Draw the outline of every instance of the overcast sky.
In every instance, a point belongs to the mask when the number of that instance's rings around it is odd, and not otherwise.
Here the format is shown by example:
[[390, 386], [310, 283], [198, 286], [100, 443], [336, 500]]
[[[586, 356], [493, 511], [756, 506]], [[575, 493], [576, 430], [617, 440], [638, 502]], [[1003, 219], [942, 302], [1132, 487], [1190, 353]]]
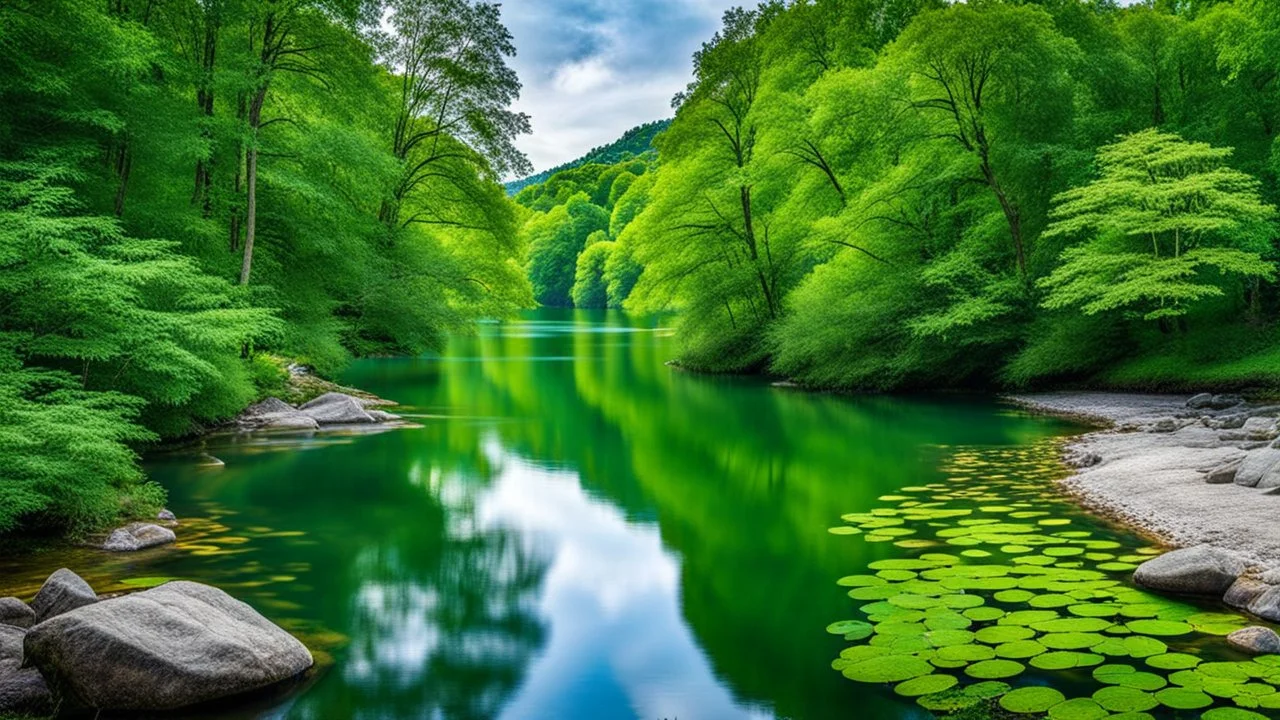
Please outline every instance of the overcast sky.
[[502, 0], [502, 15], [515, 40], [519, 55], [511, 62], [525, 86], [516, 108], [532, 116], [533, 134], [520, 139], [518, 144], [539, 171], [577, 158], [591, 148], [611, 142], [632, 126], [672, 116], [669, 100], [691, 80], [691, 54], [718, 29], [723, 11], [743, 0]]

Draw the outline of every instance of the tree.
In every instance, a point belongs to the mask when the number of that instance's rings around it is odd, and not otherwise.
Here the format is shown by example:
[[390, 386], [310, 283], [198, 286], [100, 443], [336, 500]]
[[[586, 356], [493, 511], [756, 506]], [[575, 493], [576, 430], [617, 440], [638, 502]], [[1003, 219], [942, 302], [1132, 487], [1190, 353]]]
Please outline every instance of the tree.
[[[398, 96], [391, 139], [392, 153], [402, 166], [401, 174], [379, 216], [391, 227], [415, 224], [467, 226], [471, 223], [458, 217], [456, 206], [466, 206], [474, 191], [468, 180], [478, 174], [487, 180], [510, 174], [527, 174], [532, 169], [526, 157], [514, 146], [515, 137], [530, 132], [529, 116], [509, 110], [522, 88], [516, 74], [506, 63], [516, 52], [510, 33], [501, 22], [499, 5], [468, 0], [389, 0], [389, 21], [394, 33], [385, 59], [397, 72]], [[402, 205], [411, 194], [422, 193], [430, 184], [445, 184], [452, 191], [444, 197], [422, 198], [410, 216], [402, 218]]]
[[572, 294], [573, 306], [577, 308], [602, 309], [608, 307], [609, 302], [607, 281], [605, 277], [605, 267], [615, 248], [615, 243], [609, 241], [606, 233], [598, 230], [589, 237], [585, 248], [578, 257]]
[[1093, 182], [1059, 195], [1047, 236], [1085, 236], [1085, 241], [1062, 252], [1061, 265], [1039, 283], [1048, 293], [1043, 304], [1048, 309], [1077, 308], [1087, 316], [1111, 311], [1160, 323], [1165, 330], [1171, 318], [1181, 318], [1198, 302], [1225, 294], [1221, 283], [1230, 277], [1271, 280], [1275, 274], [1274, 264], [1262, 258], [1268, 247], [1274, 209], [1260, 200], [1258, 181], [1225, 165], [1233, 150], [1185, 141], [1177, 135], [1151, 129], [1124, 137], [1098, 152], [1099, 177]]
[[975, 159], [981, 181], [997, 199], [1007, 224], [1017, 271], [1023, 281], [1028, 281], [1028, 234], [1023, 204], [1005, 173], [1017, 171], [1009, 166], [1019, 159], [1044, 130], [1060, 130], [1070, 113], [1072, 86], [1068, 72], [1073, 60], [1074, 44], [1056, 32], [1052, 18], [1042, 9], [991, 3], [979, 5], [957, 4], [943, 11], [921, 14], [903, 33], [891, 51], [912, 78], [911, 104], [935, 118], [938, 136], [954, 142]]
[[599, 231], [608, 231], [609, 216], [603, 209], [593, 204], [585, 193], [578, 193], [565, 204], [530, 222], [525, 229], [529, 251], [526, 267], [535, 298], [541, 305], [553, 307], [572, 307], [572, 293], [579, 254], [586, 248], [589, 236]]

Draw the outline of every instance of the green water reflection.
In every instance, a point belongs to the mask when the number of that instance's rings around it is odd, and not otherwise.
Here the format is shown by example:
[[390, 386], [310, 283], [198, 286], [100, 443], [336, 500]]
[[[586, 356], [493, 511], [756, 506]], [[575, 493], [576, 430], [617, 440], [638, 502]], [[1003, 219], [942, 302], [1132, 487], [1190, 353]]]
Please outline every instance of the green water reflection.
[[[843, 679], [829, 664], [848, 643], [823, 629], [855, 607], [835, 581], [877, 560], [905, 556], [903, 548], [828, 533], [844, 513], [867, 512], [900, 487], [945, 481], [956, 454], [978, 448], [1023, 447], [1051, 441], [1073, 428], [972, 399], [848, 398], [797, 393], [759, 381], [697, 377], [666, 367], [674, 345], [662, 327], [613, 314], [541, 311], [518, 322], [484, 326], [476, 336], [457, 339], [443, 359], [364, 360], [343, 380], [400, 402], [421, 427], [351, 436], [226, 438], [148, 461], [152, 476], [170, 490], [173, 508], [185, 521], [179, 546], [125, 558], [85, 550], [0, 560], [0, 592], [30, 595], [55, 565], [68, 565], [108, 592], [173, 577], [216, 583], [304, 637], [322, 659], [322, 671], [299, 692], [211, 716], [315, 718], [786, 718], [920, 717], [915, 704]], [[201, 466], [207, 452], [225, 465]]]

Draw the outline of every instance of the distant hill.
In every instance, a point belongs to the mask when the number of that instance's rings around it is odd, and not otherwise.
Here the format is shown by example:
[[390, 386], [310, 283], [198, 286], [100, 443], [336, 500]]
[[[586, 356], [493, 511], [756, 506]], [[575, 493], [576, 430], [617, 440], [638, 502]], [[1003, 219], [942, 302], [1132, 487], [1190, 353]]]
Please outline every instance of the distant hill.
[[629, 156], [639, 156], [654, 149], [652, 143], [655, 136], [670, 125], [671, 119], [648, 123], [628, 130], [623, 136], [611, 144], [595, 148], [583, 156], [573, 161], [525, 178], [512, 181], [504, 184], [507, 194], [514, 196], [527, 186], [544, 182], [556, 173], [591, 163], [611, 165], [621, 161]]

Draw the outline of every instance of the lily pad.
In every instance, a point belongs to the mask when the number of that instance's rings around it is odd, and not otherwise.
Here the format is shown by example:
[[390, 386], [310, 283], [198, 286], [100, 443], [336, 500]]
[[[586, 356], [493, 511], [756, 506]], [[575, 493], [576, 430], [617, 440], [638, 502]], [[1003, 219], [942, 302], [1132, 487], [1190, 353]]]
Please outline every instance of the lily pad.
[[1036, 714], [1046, 712], [1051, 708], [1065, 701], [1065, 696], [1060, 692], [1051, 688], [1035, 686], [1016, 689], [1003, 696], [1000, 700], [1001, 707], [1010, 712], [1021, 714]]
[[1235, 708], [1217, 708], [1212, 710], [1207, 711], [1201, 715], [1202, 720], [1267, 720], [1267, 716], [1261, 714], [1256, 712]]
[[1168, 653], [1164, 654], [1151, 656], [1145, 659], [1146, 664], [1154, 668], [1166, 670], [1183, 670], [1193, 668], [1201, 662], [1200, 658], [1194, 655], [1183, 653]]
[[1155, 708], [1160, 704], [1151, 693], [1133, 688], [1120, 686], [1109, 686], [1101, 689], [1094, 693], [1093, 699], [1104, 708], [1112, 712], [1141, 712]]
[[958, 684], [958, 680], [954, 676], [941, 674], [932, 674], [911, 679], [897, 685], [894, 689], [895, 694], [905, 697], [916, 697], [938, 693], [948, 690]]
[[1192, 632], [1192, 627], [1184, 622], [1154, 619], [1141, 619], [1131, 621], [1125, 625], [1132, 632], [1143, 635], [1156, 636], [1179, 636], [1188, 634]]
[[966, 709], [1000, 696], [1009, 691], [1009, 685], [1003, 682], [989, 681], [977, 683], [963, 688], [955, 688], [942, 692], [924, 696], [917, 699], [917, 703], [924, 708], [935, 712], [948, 713]]
[[1091, 698], [1076, 698], [1059, 704], [1049, 710], [1049, 719], [1054, 720], [1096, 720], [1107, 717], [1110, 713]]
[[1155, 695], [1156, 699], [1163, 705], [1175, 710], [1193, 710], [1205, 708], [1213, 704], [1213, 700], [1209, 695], [1194, 689], [1178, 687], [1170, 687], [1159, 691]]
[[868, 683], [887, 683], [904, 681], [932, 673], [934, 667], [926, 661], [910, 655], [893, 654], [868, 659], [848, 666], [843, 670], [843, 674], [851, 680]]
[[978, 679], [991, 680], [1013, 677], [1022, 673], [1026, 668], [1020, 663], [1010, 660], [994, 659], [979, 662], [969, 666], [965, 671], [968, 676]]
[[[827, 626], [826, 631], [831, 634], [840, 635], [844, 636], [849, 640], [857, 640], [870, 636], [873, 630], [871, 625], [865, 622], [853, 620], [837, 621]], [[857, 637], [849, 637], [852, 635]]]

